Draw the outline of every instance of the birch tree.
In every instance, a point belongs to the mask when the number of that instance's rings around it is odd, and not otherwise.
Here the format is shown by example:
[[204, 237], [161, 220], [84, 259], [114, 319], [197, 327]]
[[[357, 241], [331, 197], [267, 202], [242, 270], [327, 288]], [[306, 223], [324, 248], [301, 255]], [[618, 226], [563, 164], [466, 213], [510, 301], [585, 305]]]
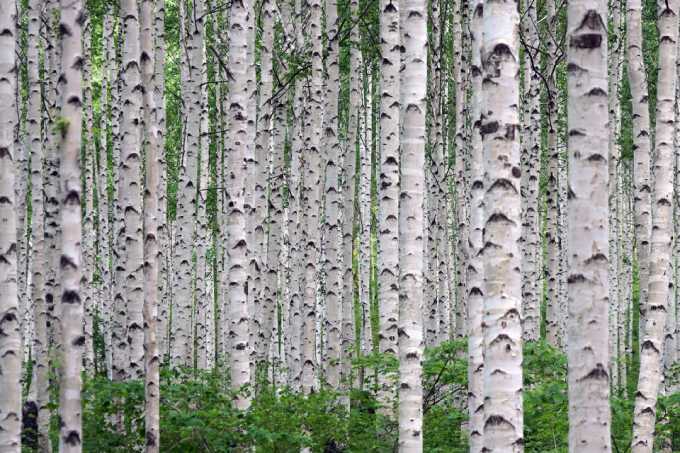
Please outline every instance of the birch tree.
[[328, 383], [333, 389], [339, 389], [340, 377], [342, 313], [342, 299], [341, 224], [340, 187], [341, 153], [338, 132], [338, 119], [340, 82], [338, 24], [337, 0], [326, 0], [326, 18], [328, 41], [326, 96], [326, 105], [324, 109], [324, 145], [327, 155], [325, 165], [325, 229], [324, 234], [326, 258], [325, 269], [327, 276], [326, 301], [327, 307], [327, 317], [326, 326], [328, 350], [325, 372]]
[[[380, 28], [381, 46], [380, 147], [381, 162], [380, 167], [378, 227], [379, 317], [379, 350], [381, 354], [389, 354], [396, 358], [398, 354], [399, 286], [399, 218], [400, 118], [400, 59], [399, 46], [400, 38], [399, 3], [388, 0], [381, 0]], [[396, 395], [393, 388], [395, 377], [381, 373], [378, 377], [379, 386], [378, 397], [388, 415], [392, 413]]]
[[16, 1], [4, 0], [0, 2], [0, 82], [0, 331], [4, 332], [0, 337], [0, 354], [2, 361], [0, 368], [0, 451], [12, 453], [21, 451], [21, 387], [20, 383], [22, 363], [20, 321], [17, 281], [17, 243], [15, 183], [15, 170], [17, 151], [14, 145], [14, 130], [16, 123], [15, 109], [16, 105], [15, 93], [17, 80], [17, 69], [15, 51], [16, 27]]
[[157, 339], [158, 298], [159, 290], [158, 278], [159, 274], [158, 218], [160, 211], [158, 205], [158, 195], [160, 180], [159, 174], [160, 134], [154, 88], [155, 76], [154, 65], [155, 61], [153, 36], [154, 6], [152, 0], [142, 0], [140, 7], [140, 65], [142, 80], [145, 154], [144, 203], [144, 299], [143, 316], [144, 322], [145, 406], [144, 410], [146, 453], [156, 453], [160, 451], [160, 404], [159, 395], [160, 385], [159, 368], [160, 362]]
[[677, 81], [676, 62], [678, 54], [678, 0], [658, 2], [657, 6], [659, 38], [659, 69], [657, 85], [657, 94], [654, 159], [653, 164], [653, 191], [654, 207], [652, 211], [648, 305], [640, 346], [640, 369], [635, 402], [632, 446], [632, 453], [653, 452], [656, 415], [656, 404], [663, 377], [663, 366], [664, 334], [669, 308], [671, 277], [673, 202], [673, 173], [676, 88]]
[[244, 386], [250, 382], [251, 378], [249, 360], [251, 346], [249, 342], [249, 310], [246, 291], [247, 249], [245, 199], [245, 184], [244, 177], [247, 173], [247, 163], [245, 159], [248, 147], [252, 146], [254, 138], [249, 132], [247, 103], [249, 98], [248, 79], [254, 75], [248, 72], [253, 68], [248, 62], [248, 24], [253, 13], [253, 5], [249, 0], [232, 4], [230, 16], [229, 66], [234, 80], [229, 94], [230, 116], [230, 147], [228, 151], [227, 178], [227, 190], [229, 197], [227, 216], [228, 241], [229, 315], [231, 346], [231, 386], [238, 391], [235, 402], [237, 408], [246, 409], [250, 403], [250, 399]]
[[423, 193], [425, 189], [424, 158], [426, 132], [425, 127], [427, 72], [427, 2], [423, 0], [408, 0], [401, 3], [400, 18], [403, 68], [401, 72], [400, 89], [401, 121], [401, 167], [399, 221], [399, 341], [399, 451], [403, 453], [422, 452], [422, 403], [423, 399], [422, 376], [423, 335], [422, 326], [423, 274], [424, 253], [423, 244]]
[[125, 260], [126, 325], [127, 349], [129, 360], [125, 374], [130, 378], [141, 379], [144, 373], [144, 333], [143, 308], [144, 298], [142, 214], [142, 163], [140, 118], [142, 102], [141, 76], [139, 62], [140, 53], [139, 34], [140, 29], [137, 0], [122, 0], [121, 5], [124, 37], [121, 74], [123, 106], [121, 118], [121, 171], [119, 188], [123, 211], [125, 246]]
[[484, 5], [483, 0], [476, 0], [472, 7], [471, 30], [471, 81], [472, 99], [471, 118], [472, 124], [470, 158], [470, 206], [471, 210], [469, 235], [470, 259], [466, 278], [468, 285], [467, 304], [468, 318], [468, 409], [470, 424], [470, 453], [482, 453], [484, 445], [483, 439], [484, 427], [484, 359], [483, 355], [484, 339], [483, 323], [484, 309], [483, 286], [484, 265], [481, 253], [483, 246], [484, 208], [484, 160], [481, 131], [482, 119], [482, 104], [483, 72], [481, 56], [481, 49], [483, 38], [483, 25]]
[[647, 85], [647, 78], [643, 56], [642, 29], [642, 2], [638, 0], [627, 0], [627, 30], [626, 34], [627, 46], [628, 75], [632, 100], [632, 122], [633, 130], [634, 162], [633, 172], [635, 189], [634, 205], [635, 215], [635, 234], [637, 241], [637, 257], [639, 269], [640, 304], [640, 325], [641, 333], [645, 322], [648, 293], [649, 261], [651, 225], [651, 186], [650, 173], [651, 145], [649, 107], [649, 95]]
[[483, 442], [485, 451], [523, 452], [522, 371], [521, 282], [519, 243], [521, 228], [519, 121], [519, 45], [518, 38], [519, 16], [516, 2], [485, 1], [482, 23], [481, 61], [483, 74], [481, 131], [484, 169], [484, 221], [482, 254], [484, 282], [482, 291], [484, 300], [484, 382], [483, 386], [484, 418]]
[[81, 89], [82, 67], [81, 63], [82, 55], [81, 28], [84, 11], [80, 0], [61, 0], [60, 30], [62, 63], [59, 79], [62, 98], [61, 116], [59, 120], [61, 167], [61, 218], [62, 232], [60, 266], [59, 270], [61, 281], [61, 324], [63, 357], [59, 390], [59, 409], [60, 423], [59, 452], [77, 453], [82, 451], [81, 400], [81, 365], [83, 357], [85, 339], [83, 329], [83, 303], [81, 286], [81, 174], [79, 164], [82, 128], [82, 95]]
[[568, 219], [569, 231], [567, 241], [569, 262], [568, 287], [567, 339], [569, 415], [569, 452], [594, 452], [611, 451], [611, 420], [609, 402], [609, 389], [608, 254], [609, 215], [608, 208], [609, 152], [608, 131], [607, 4], [605, 0], [576, 0], [567, 5], [568, 123], [569, 183]]

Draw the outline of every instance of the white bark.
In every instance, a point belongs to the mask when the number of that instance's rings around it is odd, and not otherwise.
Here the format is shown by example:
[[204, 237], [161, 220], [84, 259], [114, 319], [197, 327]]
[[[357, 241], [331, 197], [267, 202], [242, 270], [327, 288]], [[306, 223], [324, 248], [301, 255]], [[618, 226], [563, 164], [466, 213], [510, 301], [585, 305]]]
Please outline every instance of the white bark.
[[640, 370], [635, 401], [632, 447], [632, 453], [653, 452], [656, 416], [656, 404], [663, 377], [662, 364], [664, 345], [664, 334], [669, 308], [671, 277], [673, 203], [673, 174], [675, 111], [677, 77], [676, 70], [676, 61], [678, 53], [678, 0], [664, 0], [657, 3], [659, 38], [659, 71], [658, 75], [654, 157], [653, 164], [653, 193], [654, 207], [652, 214], [648, 302], [640, 345]]
[[427, 71], [427, 2], [423, 0], [405, 0], [400, 6], [402, 57], [403, 68], [401, 73], [400, 90], [402, 123], [401, 138], [401, 176], [399, 218], [399, 300], [399, 370], [400, 374], [399, 399], [399, 453], [421, 453], [423, 446], [422, 427], [423, 423], [422, 404], [423, 400], [422, 375], [423, 334], [422, 326], [423, 280], [423, 235], [424, 221], [423, 204], [425, 185], [425, 131]]
[[241, 391], [243, 386], [249, 384], [251, 380], [249, 330], [249, 309], [246, 292], [247, 250], [245, 199], [245, 177], [248, 166], [245, 157], [249, 153], [248, 148], [253, 146], [254, 139], [247, 124], [251, 120], [248, 116], [249, 110], [247, 106], [250, 96], [248, 89], [248, 79], [255, 75], [250, 73], [253, 68], [248, 61], [248, 24], [252, 19], [253, 5], [249, 0], [232, 4], [230, 15], [229, 65], [234, 80], [229, 93], [230, 117], [230, 133], [227, 169], [227, 190], [229, 198], [227, 217], [228, 241], [229, 315], [231, 346], [231, 387], [238, 391], [235, 402], [237, 408], [246, 409], [250, 404], [249, 396]]
[[143, 114], [145, 149], [144, 202], [144, 299], [143, 316], [144, 320], [145, 406], [144, 410], [145, 422], [145, 453], [158, 453], [160, 449], [160, 400], [159, 396], [160, 386], [159, 368], [160, 362], [157, 338], [158, 305], [159, 287], [158, 283], [160, 260], [158, 237], [159, 197], [160, 173], [161, 135], [154, 90], [155, 64], [153, 27], [154, 17], [154, 6], [152, 0], [143, 0], [140, 9], [140, 59], [143, 95]]
[[634, 164], [633, 170], [635, 190], [634, 206], [635, 212], [635, 233], [637, 248], [637, 257], [639, 269], [640, 307], [640, 332], [643, 332], [645, 320], [648, 295], [649, 261], [651, 225], [651, 197], [650, 164], [651, 147], [649, 105], [647, 82], [647, 78], [643, 56], [642, 27], [642, 0], [627, 0], [627, 50], [628, 72], [632, 101], [632, 109]]
[[15, 110], [16, 106], [17, 67], [15, 53], [16, 25], [16, 1], [4, 0], [0, 2], [0, 44], [0, 287], [0, 331], [4, 332], [0, 337], [0, 356], [2, 356], [2, 372], [0, 372], [0, 451], [11, 453], [19, 453], [21, 449], [21, 387], [20, 383], [22, 364], [20, 320], [17, 281], [17, 241], [15, 183], [16, 160], [18, 151], [14, 144], [16, 120]]
[[[381, 69], [380, 100], [380, 163], [378, 197], [379, 201], [378, 220], [378, 251], [379, 349], [380, 353], [397, 357], [398, 353], [399, 283], [399, 207], [400, 80], [400, 60], [399, 43], [400, 37], [399, 4], [390, 0], [381, 0], [380, 4]], [[397, 376], [381, 372], [378, 378], [378, 399], [387, 415], [392, 415], [396, 401], [395, 385]]]
[[472, 8], [471, 31], [471, 72], [472, 106], [471, 113], [472, 131], [470, 153], [470, 209], [470, 221], [469, 236], [470, 258], [467, 274], [468, 293], [467, 298], [468, 320], [468, 400], [470, 453], [479, 453], [483, 452], [484, 412], [483, 387], [484, 369], [483, 344], [484, 339], [483, 324], [484, 307], [483, 288], [483, 263], [481, 253], [483, 246], [484, 210], [484, 165], [481, 130], [482, 118], [482, 68], [481, 53], [484, 9], [483, 0], [476, 0]]
[[482, 290], [484, 301], [484, 382], [483, 387], [484, 409], [484, 450], [491, 452], [523, 452], [522, 371], [521, 284], [519, 242], [521, 231], [519, 116], [519, 45], [518, 38], [519, 16], [516, 2], [497, 2], [488, 0], [484, 2], [483, 33], [481, 57], [483, 72], [481, 130], [484, 166], [484, 220], [482, 257], [484, 281]]
[[567, 345], [569, 402], [569, 452], [611, 452], [609, 392], [608, 254], [609, 215], [608, 206], [609, 153], [608, 140], [607, 2], [603, 0], [576, 0], [569, 4], [567, 10], [568, 118], [569, 185], [567, 254], [569, 258], [567, 282], [568, 286]]
[[61, 0], [60, 28], [62, 64], [59, 78], [62, 97], [61, 115], [59, 121], [61, 168], [61, 223], [62, 227], [61, 252], [59, 271], [61, 280], [61, 315], [62, 349], [61, 378], [59, 388], [59, 412], [60, 422], [59, 451], [63, 453], [78, 453], [82, 451], [81, 402], [81, 369], [85, 339], [83, 329], [83, 300], [81, 286], [81, 178], [79, 160], [81, 150], [82, 112], [81, 82], [82, 74], [81, 60], [82, 56], [81, 29], [84, 12], [81, 0]]
[[328, 39], [327, 76], [324, 116], [324, 146], [326, 150], [325, 175], [325, 217], [324, 246], [326, 258], [325, 269], [327, 274], [326, 285], [326, 303], [327, 311], [326, 332], [327, 354], [325, 365], [326, 380], [331, 388], [335, 390], [339, 389], [340, 381], [342, 310], [342, 275], [341, 246], [340, 187], [341, 151], [338, 134], [339, 130], [338, 117], [340, 88], [338, 22], [337, 0], [326, 0], [326, 19]]
[[143, 306], [144, 300], [143, 281], [142, 192], [141, 188], [142, 174], [142, 148], [140, 118], [142, 105], [141, 80], [139, 61], [140, 54], [138, 9], [136, 0], [122, 0], [121, 5], [121, 15], [123, 19], [123, 34], [124, 38], [122, 58], [122, 97], [124, 101], [121, 119], [121, 155], [120, 194], [123, 212], [125, 252], [125, 298], [127, 351], [128, 357], [125, 375], [133, 379], [142, 379], [144, 374], [144, 333]]

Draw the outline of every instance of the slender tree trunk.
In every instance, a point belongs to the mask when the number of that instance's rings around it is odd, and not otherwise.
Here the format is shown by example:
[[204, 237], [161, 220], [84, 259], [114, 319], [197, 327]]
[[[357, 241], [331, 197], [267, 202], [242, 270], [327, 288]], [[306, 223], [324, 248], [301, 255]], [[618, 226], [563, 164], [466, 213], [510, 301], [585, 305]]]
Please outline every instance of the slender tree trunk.
[[40, 83], [40, 65], [39, 40], [42, 0], [30, 0], [28, 14], [28, 43], [27, 54], [29, 95], [27, 116], [28, 126], [28, 141], [31, 159], [31, 197], [32, 211], [31, 222], [32, 244], [32, 258], [31, 297], [34, 311], [35, 329], [32, 350], [35, 383], [33, 383], [36, 393], [38, 450], [43, 451], [51, 450], [48, 430], [50, 413], [48, 406], [49, 400], [49, 348], [47, 332], [48, 315], [45, 297], [46, 256], [44, 227], [43, 156], [43, 145], [41, 131], [41, 111], [43, 102]]
[[[228, 290], [230, 317], [229, 315], [231, 346], [231, 387], [238, 391], [251, 381], [249, 331], [249, 316], [250, 312], [247, 299], [247, 254], [248, 248], [246, 232], [245, 191], [245, 176], [249, 167], [245, 159], [254, 141], [246, 124], [254, 119], [248, 117], [249, 110], [247, 106], [250, 96], [248, 89], [248, 80], [255, 75], [251, 73], [253, 68], [248, 61], [248, 23], [252, 20], [253, 6], [250, 0], [245, 0], [231, 5], [229, 53], [229, 66], [233, 79], [229, 94], [230, 114], [230, 134], [227, 169], [228, 177], [227, 191], [229, 196], [229, 203], [227, 217], [229, 266], [228, 271], [229, 285]], [[250, 405], [250, 399], [246, 394], [239, 392], [235, 398], [236, 408], [245, 409]]]
[[628, 72], [632, 101], [632, 110], [634, 161], [633, 171], [635, 190], [634, 206], [635, 214], [635, 233], [637, 248], [637, 256], [639, 269], [640, 307], [640, 331], [642, 334], [646, 318], [648, 294], [649, 263], [651, 224], [651, 193], [650, 170], [651, 148], [649, 102], [645, 65], [642, 53], [643, 49], [642, 34], [642, 0], [627, 0], [627, 50]]
[[468, 244], [468, 189], [466, 168], [469, 157], [466, 151], [465, 133], [466, 111], [466, 99], [467, 57], [466, 53], [467, 27], [466, 21], [468, 1], [458, 0], [454, 5], [454, 60], [454, 75], [456, 95], [455, 112], [455, 129], [454, 146], [455, 150], [456, 200], [457, 233], [456, 238], [456, 300], [455, 323], [455, 338], [462, 338], [467, 331], [467, 310], [465, 297], [467, 290], [466, 275], [465, 271], [469, 256], [467, 248]]
[[654, 182], [653, 186], [654, 208], [652, 215], [648, 304], [640, 345], [640, 370], [635, 401], [632, 448], [632, 453], [652, 452], [653, 448], [656, 417], [656, 404], [663, 376], [662, 363], [664, 344], [664, 331], [667, 319], [670, 284], [672, 241], [674, 131], [676, 118], [675, 111], [677, 75], [676, 70], [679, 4], [677, 0], [663, 1], [657, 3], [659, 39], [659, 71], [658, 75], [654, 158], [653, 167]]
[[483, 245], [481, 255], [483, 260], [484, 334], [484, 430], [483, 435], [484, 449], [488, 451], [523, 452], [522, 371], [521, 295], [521, 281], [519, 243], [521, 227], [519, 120], [519, 45], [518, 38], [519, 16], [516, 2], [497, 3], [489, 0], [484, 3], [483, 32], [481, 59], [483, 71], [481, 132], [485, 178]]
[[[380, 169], [378, 227], [379, 316], [380, 320], [379, 351], [396, 359], [398, 355], [399, 283], [399, 235], [400, 119], [400, 24], [399, 4], [390, 0], [381, 0], [380, 5], [381, 68], [380, 147], [381, 164]], [[397, 377], [392, 373], [380, 373], [378, 377], [378, 398], [386, 415], [393, 415], [396, 400], [395, 384]]]
[[547, 0], [548, 37], [547, 42], [547, 67], [549, 72], [547, 78], [548, 103], [547, 110], [548, 131], [547, 135], [548, 157], [548, 169], [546, 198], [547, 212], [545, 239], [547, 246], [547, 297], [546, 320], [546, 339], [551, 345], [559, 347], [564, 346], [560, 328], [561, 313], [563, 308], [559, 304], [559, 252], [560, 248], [558, 232], [559, 214], [559, 166], [558, 129], [559, 115], [558, 110], [559, 94], [556, 86], [558, 25], [559, 17], [556, 8], [555, 0]]
[[114, 292], [113, 309], [114, 313], [111, 332], [112, 354], [112, 376], [114, 381], [126, 380], [127, 373], [126, 367], [129, 360], [129, 352], [127, 347], [126, 324], [126, 303], [125, 278], [126, 260], [125, 228], [123, 216], [123, 195], [121, 189], [122, 167], [124, 163], [121, 156], [122, 142], [121, 128], [122, 122], [122, 79], [119, 64], [121, 53], [121, 40], [122, 28], [120, 19], [116, 19], [114, 38], [115, 51], [111, 63], [111, 74], [116, 76], [112, 80], [111, 95], [111, 126], [114, 176], [113, 221], [113, 237], [115, 241], [112, 248], [113, 252], [113, 282]]
[[61, 215], [62, 235], [60, 265], [59, 269], [62, 290], [61, 299], [62, 363], [59, 402], [60, 430], [59, 452], [77, 453], [82, 451], [81, 402], [81, 366], [84, 352], [83, 311], [81, 280], [81, 178], [79, 162], [81, 148], [82, 110], [81, 85], [82, 70], [81, 19], [85, 13], [80, 0], [61, 0], [61, 15], [60, 20], [62, 67], [59, 79], [62, 104], [59, 128], [61, 164]]
[[420, 453], [423, 447], [422, 428], [422, 404], [423, 400], [422, 373], [423, 336], [422, 327], [423, 279], [423, 193], [425, 189], [424, 163], [426, 131], [425, 126], [427, 75], [427, 2], [423, 0], [407, 0], [400, 5], [402, 57], [402, 67], [400, 89], [402, 123], [401, 138], [401, 176], [399, 216], [399, 265], [400, 271], [399, 300], [399, 364], [400, 375], [399, 398], [399, 452], [404, 453]]
[[122, 201], [125, 242], [125, 281], [127, 325], [126, 333], [127, 339], [128, 361], [126, 376], [133, 379], [143, 378], [144, 370], [144, 330], [143, 309], [144, 297], [142, 213], [142, 191], [140, 185], [142, 178], [142, 149], [140, 121], [142, 102], [140, 89], [141, 79], [139, 60], [140, 54], [138, 8], [135, 0], [122, 0], [121, 5], [121, 15], [124, 19], [123, 25], [124, 41], [122, 59], [122, 97], [125, 101], [123, 105], [121, 120], [121, 162], [120, 189]]
[[198, 24], [192, 37], [194, 57], [191, 65], [196, 65], [198, 73], [195, 81], [198, 85], [197, 91], [200, 97], [200, 102], [196, 110], [198, 117], [198, 134], [199, 164], [196, 249], [196, 264], [194, 320], [192, 327], [195, 331], [196, 362], [198, 369], [208, 369], [209, 344], [213, 341], [213, 327], [210, 322], [213, 302], [212, 285], [212, 268], [209, 258], [209, 251], [212, 241], [209, 223], [208, 205], [210, 158], [208, 112], [208, 73], [205, 39], [204, 34], [205, 22], [210, 20], [210, 16], [203, 17], [206, 12], [205, 0], [194, 1], [196, 22], [203, 21], [199, 28]]
[[328, 53], [326, 62], [327, 72], [326, 95], [325, 93], [326, 104], [324, 114], [324, 146], [326, 150], [325, 173], [325, 217], [324, 246], [326, 258], [325, 266], [327, 275], [326, 298], [327, 313], [326, 330], [327, 354], [325, 366], [325, 373], [328, 384], [333, 390], [338, 390], [340, 385], [341, 355], [342, 301], [341, 223], [340, 212], [340, 168], [341, 151], [338, 135], [339, 131], [338, 124], [340, 84], [339, 49], [337, 0], [326, 0], [326, 19], [328, 40]]
[[165, 90], [165, 0], [156, 0], [155, 5], [154, 28], [154, 72], [153, 83], [156, 123], [158, 127], [158, 145], [159, 152], [157, 156], [159, 169], [158, 204], [157, 223], [158, 227], [159, 257], [160, 262], [159, 277], [160, 281], [157, 332], [159, 355], [163, 360], [168, 353], [168, 334], [169, 310], [172, 291], [170, 265], [172, 257], [170, 250], [170, 230], [167, 218], [167, 178], [165, 154], [165, 133], [166, 127], [164, 91]]
[[372, 72], [370, 67], [371, 63], [369, 58], [363, 58], [362, 104], [361, 111], [362, 132], [359, 138], [360, 143], [359, 152], [360, 165], [359, 210], [360, 221], [359, 226], [359, 239], [361, 246], [359, 252], [360, 303], [362, 312], [362, 327], [361, 350], [362, 355], [369, 355], [372, 351], [372, 334], [370, 302], [371, 294], [370, 290], [371, 270], [371, 186], [372, 122], [371, 104], [372, 100]]
[[16, 26], [16, 2], [11, 0], [1, 0], [0, 5], [0, 43], [0, 201], [0, 269], [0, 332], [0, 351], [2, 351], [2, 371], [0, 375], [0, 451], [11, 453], [21, 451], [21, 380], [22, 364], [20, 319], [17, 280], [17, 234], [16, 217], [17, 201], [15, 197], [16, 157], [19, 150], [15, 149], [14, 138], [17, 119], [15, 113], [16, 104], [17, 68], [15, 52]]
[[158, 71], [154, 71], [155, 55], [153, 26], [154, 20], [154, 6], [152, 0], [142, 0], [140, 11], [140, 57], [143, 97], [143, 112], [145, 151], [144, 202], [144, 299], [143, 316], [144, 320], [145, 404], [144, 412], [145, 420], [145, 441], [146, 453], [158, 453], [160, 444], [159, 431], [160, 409], [159, 392], [160, 388], [159, 375], [160, 360], [157, 339], [157, 333], [160, 254], [158, 240], [158, 217], [160, 211], [158, 205], [158, 191], [160, 183], [160, 164], [159, 159], [161, 139], [154, 88], [156, 82], [154, 78]]
[[312, 65], [311, 84], [308, 89], [310, 97], [309, 101], [310, 115], [305, 118], [305, 151], [303, 195], [302, 201], [305, 224], [305, 270], [304, 279], [302, 356], [303, 363], [301, 384], [303, 393], [307, 395], [314, 390], [316, 371], [316, 338], [315, 334], [317, 291], [317, 267], [319, 260], [320, 235], [319, 235], [321, 170], [320, 165], [321, 123], [323, 115], [323, 70], [322, 55], [321, 4], [319, 0], [309, 0], [310, 20], [311, 57]]
[[[355, 210], [357, 194], [357, 175], [356, 164], [358, 124], [358, 108], [360, 100], [359, 79], [357, 71], [350, 71], [349, 92], [349, 103], [347, 140], [344, 158], [343, 179], [343, 257], [344, 263], [342, 308], [343, 312], [342, 341], [342, 364], [341, 379], [347, 383], [352, 382], [351, 348], [355, 346], [354, 305], [354, 284], [353, 263], [354, 241]], [[360, 68], [360, 51], [357, 46], [359, 36], [357, 27], [352, 27], [350, 34], [350, 68]], [[359, 4], [357, 0], [350, 0], [350, 7], [352, 22], [357, 21]]]
[[94, 372], [94, 346], [93, 339], [94, 293], [95, 257], [96, 231], [94, 227], [94, 165], [96, 160], [93, 131], [93, 108], [92, 71], [91, 30], [92, 24], [88, 17], [83, 26], [83, 35], [82, 42], [84, 58], [83, 69], [83, 97], [85, 125], [86, 129], [82, 139], [85, 143], [81, 168], [85, 173], [84, 195], [85, 199], [85, 207], [82, 226], [84, 231], [82, 247], [83, 271], [81, 284], [83, 294], [84, 312], [84, 333], [85, 337], [83, 367], [90, 377]]
[[615, 389], [618, 385], [619, 370], [618, 365], [618, 320], [621, 315], [618, 302], [619, 283], [618, 279], [619, 245], [619, 218], [618, 213], [619, 205], [618, 201], [619, 187], [618, 169], [620, 157], [619, 141], [620, 115], [619, 88], [622, 58], [622, 47], [620, 41], [623, 37], [620, 6], [615, 0], [611, 5], [611, 30], [615, 39], [610, 44], [610, 48], [608, 65], [609, 81], [609, 186], [609, 277], [609, 307], [609, 353], [611, 382]]
[[[257, 216], [262, 225], [260, 253], [262, 257], [262, 282], [260, 288], [260, 295], [263, 305], [262, 339], [257, 359], [265, 365], [272, 343], [279, 340], [271, 335], [274, 323], [278, 323], [276, 315], [278, 302], [278, 275], [280, 243], [281, 200], [278, 198], [276, 203], [272, 203], [273, 197], [280, 197], [280, 180], [270, 170], [269, 160], [271, 153], [273, 100], [272, 102], [273, 84], [273, 52], [275, 24], [273, 0], [265, 0], [262, 4], [262, 13], [261, 17], [262, 35], [260, 53], [261, 81], [259, 107], [260, 113], [258, 118], [259, 124], [256, 136], [256, 156], [260, 164], [259, 183], [261, 188], [255, 201]], [[270, 181], [270, 203], [267, 207], [267, 181]], [[281, 161], [277, 161], [278, 168], [274, 172], [281, 172]], [[279, 154], [274, 157], [275, 161], [283, 156]], [[276, 255], [270, 253], [271, 248]]]
[[523, 212], [522, 272], [523, 278], [522, 286], [523, 302], [522, 312], [523, 320], [523, 338], [528, 341], [537, 341], [540, 335], [540, 304], [538, 278], [539, 274], [538, 261], [541, 248], [539, 242], [538, 205], [539, 189], [540, 149], [540, 96], [539, 51], [537, 7], [534, 1], [527, 0], [523, 24], [523, 34], [526, 41], [525, 49], [524, 86], [525, 90], [524, 105], [524, 141], [522, 145], [522, 190]]
[[608, 189], [608, 143], [607, 10], [606, 0], [576, 0], [567, 5], [567, 62], [569, 69], [567, 77], [569, 98], [568, 113], [569, 190], [568, 221], [568, 304], [567, 339], [569, 406], [569, 452], [611, 452], [611, 423], [609, 402], [608, 311], [608, 237], [609, 230]]
[[59, 216], [59, 208], [60, 190], [59, 185], [60, 165], [58, 135], [56, 120], [59, 115], [59, 102], [57, 81], [61, 63], [61, 51], [60, 46], [54, 44], [59, 42], [58, 26], [59, 8], [57, 0], [48, 0], [46, 7], [45, 53], [47, 78], [45, 88], [48, 120], [44, 127], [46, 142], [46, 149], [44, 178], [45, 202], [45, 237], [47, 245], [47, 259], [46, 298], [49, 315], [48, 332], [52, 353], [50, 358], [55, 369], [56, 356], [61, 346], [60, 318], [59, 307], [57, 300], [60, 290], [58, 274], [61, 227]]
[[483, 286], [484, 282], [484, 264], [482, 259], [484, 219], [484, 161], [481, 132], [482, 118], [482, 87], [483, 76], [481, 54], [484, 9], [483, 0], [477, 0], [473, 3], [471, 23], [471, 83], [472, 95], [471, 104], [472, 108], [471, 115], [472, 129], [470, 153], [470, 200], [470, 218], [469, 237], [470, 259], [467, 271], [468, 295], [468, 404], [470, 440], [470, 453], [482, 453], [484, 445], [483, 437], [484, 429], [484, 358], [483, 354], [484, 340], [483, 322], [484, 308]]
[[193, 325], [192, 320], [194, 296], [194, 288], [193, 253], [196, 229], [198, 160], [200, 156], [200, 116], [201, 98], [200, 85], [202, 69], [202, 61], [198, 60], [202, 54], [196, 47], [202, 32], [203, 17], [199, 13], [198, 4], [187, 5], [186, 0], [182, 0], [180, 17], [182, 64], [182, 89], [184, 129], [183, 140], [183, 157], [180, 167], [180, 176], [177, 199], [177, 226], [174, 261], [175, 277], [174, 290], [176, 297], [172, 298], [177, 302], [173, 308], [173, 324], [172, 328], [174, 340], [171, 349], [172, 365], [186, 367], [193, 366]]

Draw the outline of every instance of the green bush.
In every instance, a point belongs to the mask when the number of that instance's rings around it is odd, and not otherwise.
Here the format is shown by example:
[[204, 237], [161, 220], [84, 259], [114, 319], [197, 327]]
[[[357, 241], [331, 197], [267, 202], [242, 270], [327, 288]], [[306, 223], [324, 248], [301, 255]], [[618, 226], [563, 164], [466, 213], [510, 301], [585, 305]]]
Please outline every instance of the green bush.
[[[258, 453], [296, 452], [305, 446], [318, 453], [363, 452], [387, 453], [396, 451], [398, 434], [397, 422], [381, 415], [375, 396], [375, 372], [397, 371], [397, 362], [376, 354], [355, 361], [356, 373], [365, 375], [363, 388], [350, 393], [351, 411], [346, 411], [346, 398], [326, 388], [305, 397], [286, 389], [275, 390], [265, 382], [259, 382], [249, 411], [235, 411], [227, 373], [220, 371], [171, 370], [163, 369], [161, 377], [161, 439], [163, 452], [232, 452], [253, 446]], [[426, 350], [423, 367], [424, 415], [424, 450], [431, 453], [462, 453], [467, 451], [467, 410], [465, 406], [467, 380], [466, 341], [457, 340]], [[543, 342], [527, 343], [524, 349], [524, 394], [525, 452], [560, 453], [568, 451], [567, 363], [563, 353]], [[84, 451], [123, 452], [138, 451], [143, 445], [143, 425], [144, 388], [142, 382], [111, 383], [103, 377], [87, 381], [84, 390]], [[673, 451], [680, 451], [680, 393], [660, 398], [658, 408], [658, 444], [672, 445]], [[625, 398], [612, 395], [612, 432], [614, 451], [628, 451], [631, 437], [633, 401]]]

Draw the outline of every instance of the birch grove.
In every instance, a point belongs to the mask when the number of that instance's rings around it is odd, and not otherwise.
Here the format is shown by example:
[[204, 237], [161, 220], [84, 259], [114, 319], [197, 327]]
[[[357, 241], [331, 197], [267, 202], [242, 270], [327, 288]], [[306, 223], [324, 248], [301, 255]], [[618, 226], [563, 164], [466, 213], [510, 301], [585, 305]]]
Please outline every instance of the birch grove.
[[680, 77], [678, 0], [467, 1], [457, 0], [0, 0], [0, 452], [218, 451], [299, 452], [680, 452], [679, 160], [678, 81]]

